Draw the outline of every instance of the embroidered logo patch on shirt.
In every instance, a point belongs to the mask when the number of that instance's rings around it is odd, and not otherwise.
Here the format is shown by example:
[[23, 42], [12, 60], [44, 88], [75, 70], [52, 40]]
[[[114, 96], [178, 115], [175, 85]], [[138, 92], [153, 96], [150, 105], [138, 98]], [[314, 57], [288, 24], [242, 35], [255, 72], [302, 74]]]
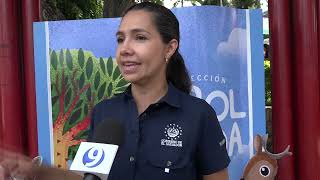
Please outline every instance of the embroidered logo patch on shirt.
[[161, 145], [166, 146], [182, 147], [182, 141], [179, 140], [182, 135], [182, 128], [178, 125], [174, 124], [170, 124], [166, 126], [164, 132], [166, 139], [161, 139]]

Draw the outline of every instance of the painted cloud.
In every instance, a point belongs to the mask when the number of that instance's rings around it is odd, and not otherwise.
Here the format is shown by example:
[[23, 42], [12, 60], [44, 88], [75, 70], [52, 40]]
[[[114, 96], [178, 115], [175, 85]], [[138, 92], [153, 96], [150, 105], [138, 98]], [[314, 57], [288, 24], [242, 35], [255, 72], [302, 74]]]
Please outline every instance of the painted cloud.
[[246, 30], [241, 28], [236, 28], [234, 29], [233, 29], [229, 36], [228, 41], [226, 41], [222, 42], [218, 45], [217, 50], [219, 56], [227, 56], [238, 59], [242, 56], [243, 56], [247, 53], [246, 50], [247, 41], [246, 36]]

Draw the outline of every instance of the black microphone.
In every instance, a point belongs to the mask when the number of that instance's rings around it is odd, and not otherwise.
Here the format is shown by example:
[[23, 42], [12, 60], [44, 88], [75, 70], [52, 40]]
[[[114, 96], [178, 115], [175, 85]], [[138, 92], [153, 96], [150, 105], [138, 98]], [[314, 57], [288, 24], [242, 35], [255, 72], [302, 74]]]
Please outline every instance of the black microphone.
[[[124, 140], [125, 130], [123, 125], [120, 121], [113, 119], [106, 119], [97, 125], [95, 132], [94, 130], [93, 138], [89, 141], [91, 142], [107, 144], [111, 144], [120, 146], [123, 142]], [[94, 174], [90, 173], [85, 173], [84, 176], [83, 180], [101, 180], [101, 178]]]
[[92, 141], [91, 142], [108, 144], [112, 144], [120, 146], [123, 142], [124, 140], [125, 130], [123, 125], [120, 121], [113, 119], [110, 118], [103, 121], [98, 124], [96, 129], [93, 135]]
[[84, 176], [83, 180], [101, 180], [101, 178], [93, 174], [87, 173], [85, 173]]

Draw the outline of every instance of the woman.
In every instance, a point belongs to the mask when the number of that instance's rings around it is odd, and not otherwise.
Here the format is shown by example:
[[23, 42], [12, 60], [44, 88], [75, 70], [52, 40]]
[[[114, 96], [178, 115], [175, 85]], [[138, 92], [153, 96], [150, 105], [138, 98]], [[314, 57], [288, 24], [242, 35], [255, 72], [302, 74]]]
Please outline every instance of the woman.
[[110, 99], [101, 102], [94, 108], [90, 132], [91, 137], [97, 125], [106, 118], [112, 118], [121, 121], [126, 128], [125, 141], [120, 147], [111, 170], [108, 180], [147, 180], [151, 179], [156, 180], [218, 180], [228, 179], [227, 167], [230, 161], [226, 151], [224, 137], [215, 113], [211, 106], [203, 100], [190, 96], [191, 83], [182, 57], [179, 53], [179, 23], [173, 13], [165, 7], [149, 2], [144, 2], [132, 6], [125, 12], [118, 30], [116, 34], [118, 43], [116, 55], [117, 63], [124, 78], [131, 84], [125, 92]]

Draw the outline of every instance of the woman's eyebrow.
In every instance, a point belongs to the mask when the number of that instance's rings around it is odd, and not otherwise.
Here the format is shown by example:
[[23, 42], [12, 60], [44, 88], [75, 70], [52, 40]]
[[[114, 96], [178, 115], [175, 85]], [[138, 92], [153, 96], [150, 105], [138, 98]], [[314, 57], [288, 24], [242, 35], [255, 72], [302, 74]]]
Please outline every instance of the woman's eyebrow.
[[[131, 28], [130, 33], [135, 33], [144, 32], [148, 34], [152, 34], [150, 32], [144, 29], [138, 28], [134, 28], [136, 29], [132, 29]], [[117, 31], [116, 36], [122, 35], [125, 34], [124, 32], [120, 30], [121, 31]]]
[[134, 29], [132, 29], [131, 32], [133, 33], [144, 32], [150, 34], [152, 34], [150, 32], [144, 29], [138, 28]]
[[117, 31], [116, 36], [122, 35], [125, 34], [121, 31]]

